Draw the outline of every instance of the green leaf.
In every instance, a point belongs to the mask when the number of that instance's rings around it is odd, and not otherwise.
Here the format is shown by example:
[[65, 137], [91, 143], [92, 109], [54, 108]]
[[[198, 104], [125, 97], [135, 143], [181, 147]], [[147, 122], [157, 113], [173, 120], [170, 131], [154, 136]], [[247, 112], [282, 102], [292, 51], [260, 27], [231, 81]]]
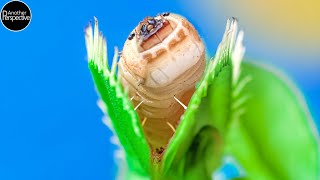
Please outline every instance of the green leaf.
[[92, 75], [97, 89], [103, 102], [104, 102], [107, 108], [106, 111], [111, 120], [112, 127], [125, 151], [125, 156], [129, 169], [128, 171], [134, 176], [138, 175], [143, 176], [150, 174], [150, 151], [141, 127], [140, 124], [137, 113], [133, 110], [132, 104], [128, 97], [127, 93], [124, 93], [121, 85], [118, 81], [115, 75], [115, 68], [117, 57], [117, 52], [116, 50], [113, 65], [111, 73], [107, 65], [106, 42], [102, 35], [103, 34], [98, 35], [98, 23], [95, 18], [95, 25], [94, 34], [90, 24], [86, 30], [86, 41], [88, 54], [89, 66]]
[[244, 168], [247, 174], [247, 179], [320, 179], [319, 138], [314, 124], [303, 98], [295, 86], [286, 78], [281, 74], [273, 69], [260, 66], [250, 63], [243, 63], [241, 69], [241, 75], [239, 84], [249, 77], [251, 80], [247, 81], [246, 85], [239, 89], [235, 88], [232, 92], [239, 91], [238, 95], [233, 100], [233, 105], [242, 100], [233, 111], [231, 123], [226, 138], [226, 153], [234, 155]]
[[205, 73], [189, 103], [188, 107], [182, 118], [180, 123], [165, 153], [163, 160], [162, 169], [161, 169], [163, 176], [174, 177], [177, 179], [192, 179], [196, 178], [205, 179], [211, 179], [212, 173], [219, 165], [222, 158], [223, 136], [223, 132], [228, 121], [230, 98], [233, 76], [232, 78], [233, 68], [232, 55], [237, 33], [237, 23], [235, 19], [230, 19], [227, 23], [226, 30], [223, 39], [218, 48], [216, 56], [213, 61], [209, 61]]

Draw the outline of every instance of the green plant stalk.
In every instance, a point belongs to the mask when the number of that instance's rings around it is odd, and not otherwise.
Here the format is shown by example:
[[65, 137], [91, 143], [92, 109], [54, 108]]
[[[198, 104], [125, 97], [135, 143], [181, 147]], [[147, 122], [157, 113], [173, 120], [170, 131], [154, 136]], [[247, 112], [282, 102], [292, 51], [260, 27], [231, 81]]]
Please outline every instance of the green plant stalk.
[[225, 34], [214, 59], [209, 61], [203, 77], [198, 84], [195, 92], [191, 99], [178, 127], [168, 146], [160, 163], [152, 162], [150, 156], [150, 151], [137, 115], [127, 94], [116, 77], [117, 51], [113, 63], [113, 67], [109, 70], [106, 52], [106, 41], [98, 31], [98, 22], [95, 18], [95, 26], [93, 31], [90, 24], [86, 30], [86, 42], [88, 54], [89, 67], [98, 91], [102, 100], [105, 104], [107, 114], [111, 121], [112, 126], [124, 152], [127, 171], [121, 176], [126, 179], [139, 179], [143, 178], [162, 179], [212, 179], [212, 174], [220, 164], [223, 156], [228, 155], [234, 157], [244, 170], [246, 174], [242, 179], [320, 179], [319, 136], [306, 105], [298, 90], [286, 79], [274, 70], [248, 62], [241, 62], [244, 51], [242, 44], [243, 32], [237, 33], [237, 23], [235, 19], [228, 20]]

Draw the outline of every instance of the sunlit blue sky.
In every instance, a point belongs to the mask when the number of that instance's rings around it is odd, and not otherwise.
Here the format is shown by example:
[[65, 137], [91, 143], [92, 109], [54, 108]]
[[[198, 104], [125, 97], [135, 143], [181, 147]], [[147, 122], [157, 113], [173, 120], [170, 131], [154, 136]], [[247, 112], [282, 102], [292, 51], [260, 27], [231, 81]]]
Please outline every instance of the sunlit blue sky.
[[[201, 6], [191, 6], [182, 0], [175, 1], [169, 0], [150, 1], [146, 0], [134, 1], [125, 0], [109, 1], [35, 1], [25, 0], [32, 12], [32, 19], [30, 25], [23, 31], [16, 33], [9, 31], [0, 25], [0, 62], [0, 169], [0, 179], [7, 180], [29, 179], [36, 180], [87, 179], [109, 179], [115, 176], [116, 168], [113, 158], [113, 153], [115, 146], [110, 143], [111, 133], [101, 120], [103, 114], [96, 105], [97, 97], [91, 76], [87, 66], [84, 38], [84, 28], [95, 15], [99, 20], [101, 30], [107, 38], [110, 58], [115, 45], [121, 48], [129, 33], [141, 19], [148, 15], [152, 16], [165, 11], [178, 13], [187, 17], [195, 26], [206, 43], [209, 52], [212, 56], [221, 38], [225, 27], [226, 16], [222, 15], [218, 18], [202, 18]], [[290, 75], [304, 92], [313, 110], [314, 116], [319, 117], [319, 112], [315, 112], [320, 108], [319, 82], [317, 78], [311, 79], [305, 77], [311, 77], [310, 73], [284, 66], [280, 62], [279, 66]], [[268, 57], [262, 50], [251, 45], [252, 49], [248, 51], [247, 57], [258, 57], [260, 53], [263, 61]], [[274, 59], [281, 56], [271, 54], [270, 56]], [[216, 24], [216, 28], [212, 28], [209, 24]], [[1, 7], [7, 2], [1, 1]]]

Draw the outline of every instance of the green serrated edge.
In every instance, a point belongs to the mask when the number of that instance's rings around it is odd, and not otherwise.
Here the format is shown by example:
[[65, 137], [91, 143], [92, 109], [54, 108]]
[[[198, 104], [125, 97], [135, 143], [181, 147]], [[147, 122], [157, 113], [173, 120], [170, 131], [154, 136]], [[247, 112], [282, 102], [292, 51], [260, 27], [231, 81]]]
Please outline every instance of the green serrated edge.
[[[187, 152], [195, 136], [199, 133], [201, 129], [207, 126], [211, 127], [216, 128], [215, 122], [208, 117], [204, 117], [200, 120], [195, 118], [195, 115], [200, 111], [199, 108], [207, 96], [208, 89], [223, 70], [228, 69], [232, 70], [226, 73], [232, 74], [233, 69], [239, 71], [240, 65], [244, 51], [242, 44], [242, 40], [243, 34], [242, 32], [239, 33], [240, 37], [237, 38], [237, 20], [233, 18], [228, 20], [223, 38], [217, 50], [214, 60], [209, 61], [209, 63], [204, 74], [203, 78], [200, 82], [200, 84], [193, 95], [190, 101], [187, 109], [183, 116], [179, 125], [176, 130], [176, 132], [172, 138], [164, 155], [163, 161], [164, 161], [163, 165], [161, 170], [164, 175], [168, 173], [173, 166], [177, 166], [177, 163], [179, 163]], [[233, 80], [228, 81], [228, 83], [237, 82], [237, 76], [233, 76]], [[234, 58], [234, 51], [238, 57]], [[233, 73], [239, 75], [239, 72]]]
[[106, 40], [103, 38], [102, 33], [99, 34], [97, 19], [95, 17], [95, 22], [94, 33], [91, 24], [86, 28], [86, 36], [85, 34], [89, 63], [89, 67], [101, 98], [106, 104], [108, 114], [111, 119], [112, 126], [116, 133], [124, 149], [128, 165], [129, 164], [130, 168], [142, 174], [150, 174], [150, 151], [141, 127], [137, 114], [128, 98], [128, 94], [123, 91], [122, 87], [115, 74], [116, 70], [118, 52], [116, 49], [113, 61], [113, 65], [110, 72], [108, 66], [106, 46]]

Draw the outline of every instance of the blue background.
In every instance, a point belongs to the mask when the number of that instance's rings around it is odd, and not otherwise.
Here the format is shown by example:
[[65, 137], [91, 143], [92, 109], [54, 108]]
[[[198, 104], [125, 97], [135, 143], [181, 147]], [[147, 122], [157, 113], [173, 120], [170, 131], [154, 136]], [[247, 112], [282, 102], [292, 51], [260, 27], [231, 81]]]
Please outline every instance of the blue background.
[[[192, 22], [199, 20], [199, 14], [193, 13], [183, 6], [183, 0], [175, 1], [166, 0], [154, 2], [146, 0], [132, 1], [126, 0], [112, 1], [79, 1], [75, 3], [63, 1], [29, 1], [25, 1], [32, 10], [32, 21], [26, 29], [17, 33], [12, 32], [0, 26], [0, 118], [0, 179], [6, 180], [25, 179], [39, 180], [64, 179], [110, 179], [115, 177], [116, 168], [113, 158], [113, 154], [116, 147], [110, 143], [111, 131], [100, 121], [103, 115], [96, 103], [98, 98], [87, 65], [84, 38], [84, 28], [94, 16], [98, 17], [100, 24], [100, 29], [107, 38], [110, 59], [112, 55], [114, 46], [121, 48], [129, 33], [145, 15], [154, 15], [167, 11], [183, 14]], [[286, 69], [304, 92], [313, 109], [314, 116], [319, 117], [315, 109], [320, 107], [319, 100], [319, 89], [315, 89], [314, 82], [303, 81], [304, 76], [296, 73], [295, 69]], [[210, 31], [196, 23], [195, 26], [206, 41], [209, 52], [212, 56], [224, 32], [224, 25], [217, 28], [215, 32]], [[0, 6], [4, 6], [5, 2], [1, 2]]]

